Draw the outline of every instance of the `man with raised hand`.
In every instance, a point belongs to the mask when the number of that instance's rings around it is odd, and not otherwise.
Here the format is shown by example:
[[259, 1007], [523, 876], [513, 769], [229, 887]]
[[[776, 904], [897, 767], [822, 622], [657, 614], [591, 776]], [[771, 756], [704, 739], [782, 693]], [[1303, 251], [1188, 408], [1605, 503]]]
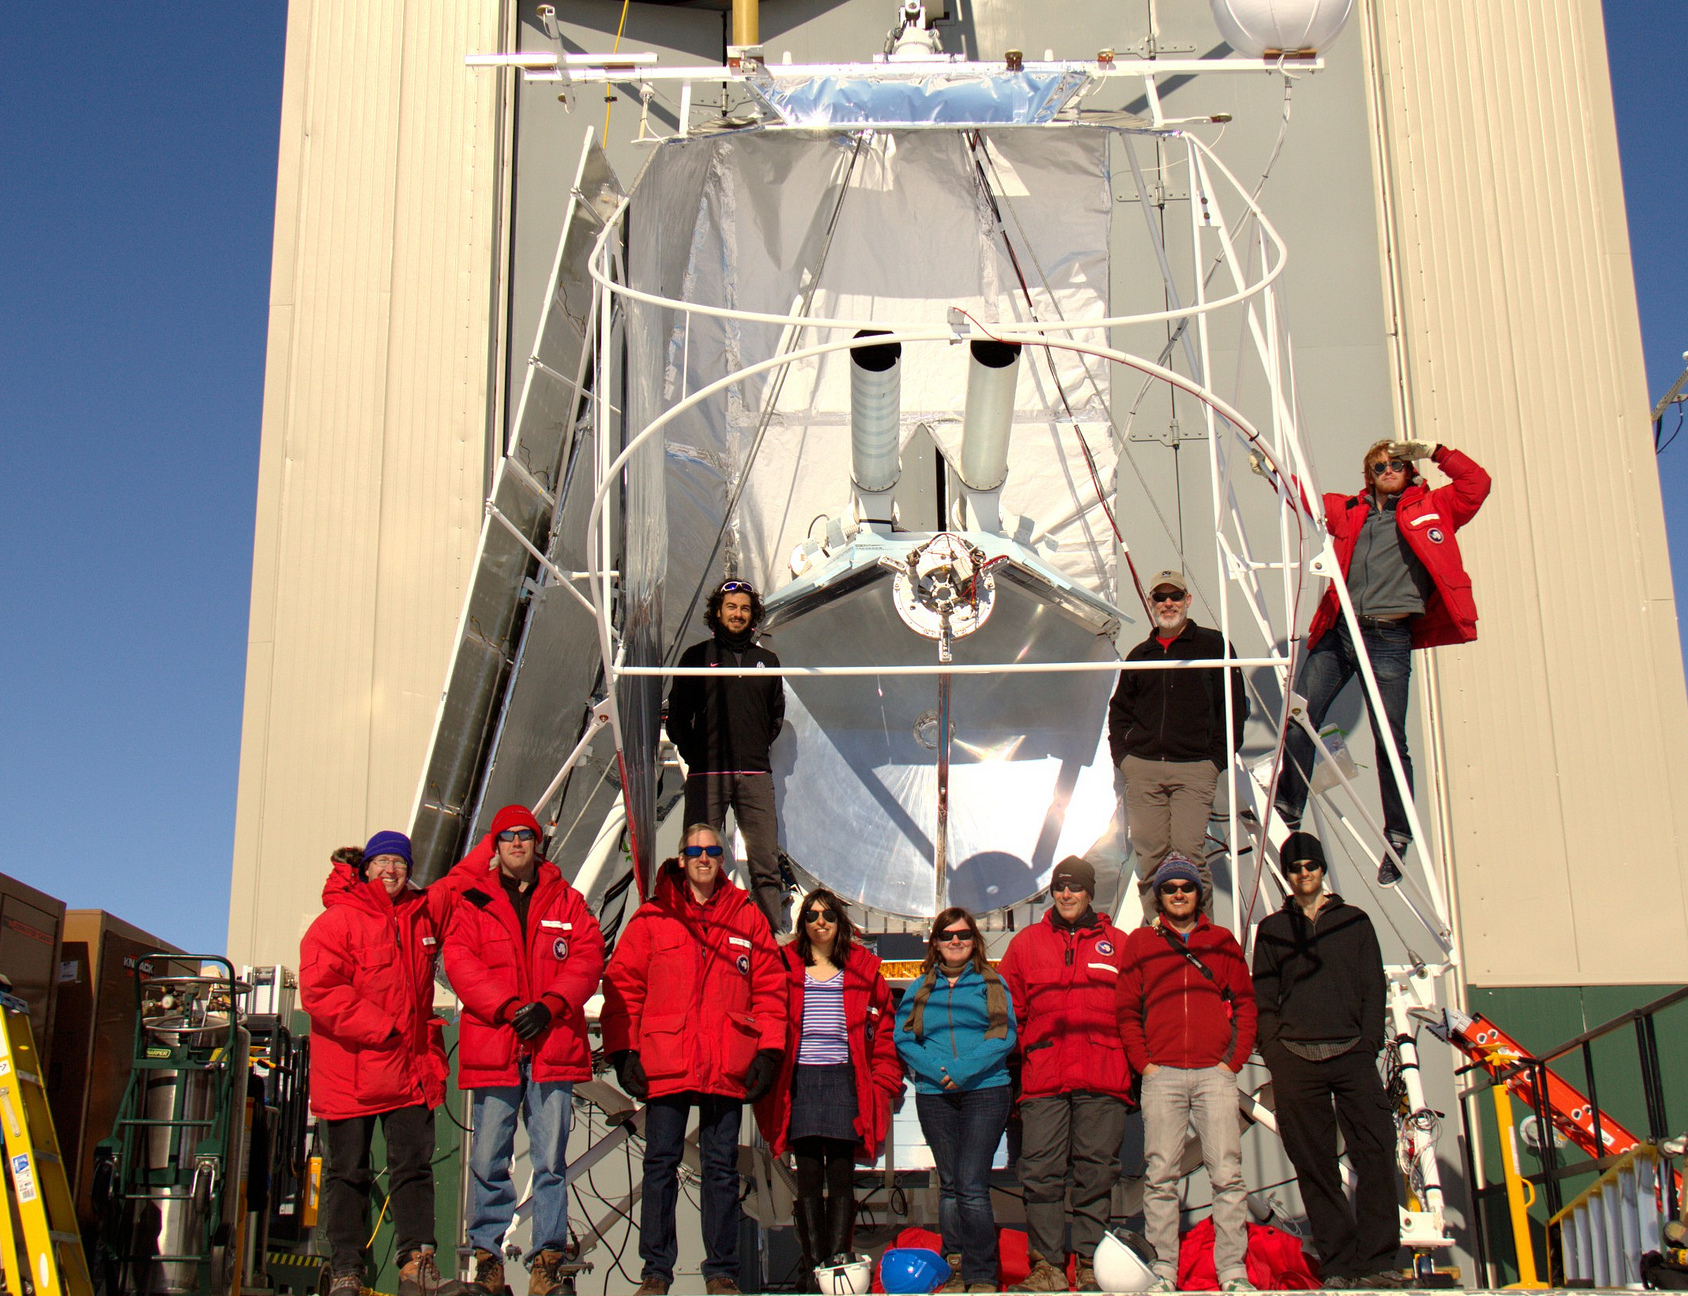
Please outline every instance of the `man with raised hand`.
[[667, 1296], [678, 1254], [676, 1230], [677, 1178], [691, 1108], [698, 1108], [704, 1275], [709, 1296], [738, 1294], [740, 1209], [738, 1151], [743, 1105], [763, 1098], [782, 1069], [786, 1032], [786, 969], [764, 918], [722, 871], [720, 835], [708, 824], [692, 824], [684, 833], [680, 855], [660, 866], [651, 897], [637, 910], [620, 939], [604, 979], [603, 1045], [625, 1091], [646, 1104], [639, 1252], [643, 1265], [638, 1296]]
[[[686, 824], [707, 824], [720, 834], [729, 807], [744, 838], [752, 895], [776, 935], [787, 928], [786, 893], [780, 872], [777, 823], [770, 748], [783, 726], [785, 697], [782, 677], [772, 676], [675, 677], [668, 701], [667, 732], [688, 768], [683, 812]], [[755, 641], [763, 610], [759, 595], [747, 580], [723, 580], [711, 594], [704, 613], [712, 638], [690, 646], [678, 660], [681, 667], [778, 669], [779, 657]]]
[[[1326, 1288], [1401, 1286], [1395, 1266], [1400, 1248], [1395, 1126], [1376, 1063], [1385, 1038], [1386, 980], [1378, 938], [1367, 914], [1327, 888], [1323, 846], [1310, 833], [1292, 833], [1278, 852], [1290, 893], [1281, 910], [1262, 920], [1255, 941], [1253, 979], [1258, 1010], [1260, 1051], [1271, 1073], [1280, 1136], [1297, 1173]], [[1352, 1208], [1341, 1181], [1337, 1140], [1338, 1128], [1358, 1184]]]
[[540, 852], [541, 826], [525, 806], [501, 808], [482, 842], [444, 878], [460, 892], [445, 940], [444, 964], [462, 1004], [458, 1087], [471, 1091], [473, 1129], [466, 1220], [476, 1266], [472, 1287], [489, 1296], [501, 1296], [505, 1286], [501, 1245], [518, 1203], [510, 1172], [518, 1113], [526, 1123], [533, 1174], [533, 1213], [527, 1289], [531, 1296], [550, 1296], [564, 1288], [568, 1224], [566, 1161], [573, 1084], [592, 1078], [584, 1004], [599, 988], [604, 965], [604, 942], [598, 925], [580, 894]]
[[[1385, 725], [1393, 738], [1411, 796], [1414, 775], [1406, 735], [1412, 650], [1474, 641], [1477, 618], [1471, 580], [1465, 570], [1455, 533], [1474, 518], [1492, 488], [1490, 476], [1469, 457], [1446, 446], [1414, 441], [1380, 440], [1362, 457], [1363, 487], [1358, 494], [1327, 493], [1323, 498], [1325, 520], [1356, 613], [1361, 641], [1378, 685], [1383, 714], [1367, 702], [1375, 740], [1385, 833], [1391, 850], [1381, 857], [1377, 880], [1386, 887], [1401, 880], [1399, 865], [1412, 841], [1411, 822], [1389, 759]], [[1326, 590], [1309, 627], [1306, 653], [1296, 675], [1295, 691], [1306, 699], [1306, 719], [1317, 732], [1336, 697], [1360, 670], [1359, 657], [1333, 582]], [[1276, 808], [1291, 830], [1300, 828], [1314, 755], [1313, 737], [1299, 723], [1289, 726]], [[1431, 490], [1416, 465], [1428, 457], [1450, 478], [1450, 484]]]
[[1141, 1102], [1145, 1134], [1144, 1216], [1147, 1240], [1156, 1253], [1154, 1292], [1176, 1291], [1179, 1251], [1179, 1183], [1187, 1129], [1193, 1124], [1213, 1191], [1214, 1261], [1222, 1292], [1254, 1291], [1247, 1277], [1247, 1209], [1242, 1167], [1237, 1077], [1253, 1049], [1256, 1025], [1255, 996], [1243, 952], [1231, 934], [1201, 914], [1201, 875], [1195, 863], [1174, 852], [1167, 855], [1152, 879], [1159, 912], [1154, 924], [1131, 931], [1116, 1000], [1117, 1023], [1132, 1068], [1142, 1075]]

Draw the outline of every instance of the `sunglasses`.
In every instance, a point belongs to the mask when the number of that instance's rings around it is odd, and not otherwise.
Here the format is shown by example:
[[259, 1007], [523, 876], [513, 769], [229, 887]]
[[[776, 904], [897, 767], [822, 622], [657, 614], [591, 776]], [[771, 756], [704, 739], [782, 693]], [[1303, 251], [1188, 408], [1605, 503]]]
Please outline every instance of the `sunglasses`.
[[1156, 590], [1151, 593], [1150, 597], [1152, 602], [1179, 602], [1186, 596], [1184, 592], [1175, 590]]
[[1405, 472], [1409, 469], [1410, 464], [1401, 460], [1392, 459], [1371, 464], [1371, 471], [1374, 476], [1379, 475], [1387, 471], [1394, 472]]
[[535, 841], [536, 835], [531, 829], [520, 828], [503, 830], [497, 834], [497, 840], [502, 843], [525, 842]]
[[1079, 883], [1068, 881], [1062, 881], [1052, 885], [1051, 890], [1052, 894], [1060, 894], [1064, 893], [1083, 894], [1088, 889]]
[[1175, 882], [1166, 884], [1159, 888], [1159, 894], [1163, 896], [1169, 896], [1189, 894], [1195, 894], [1199, 891], [1197, 886], [1184, 882]]
[[719, 592], [723, 594], [736, 592], [755, 593], [754, 588], [750, 582], [735, 580], [730, 580], [722, 583], [719, 587]]
[[1324, 866], [1314, 861], [1297, 861], [1286, 866], [1284, 870], [1287, 876], [1293, 876], [1302, 872], [1317, 872], [1322, 871]]
[[701, 857], [718, 858], [723, 855], [723, 849], [719, 844], [707, 846], [689, 845], [682, 847], [680, 854], [685, 858], [694, 859]]
[[836, 923], [839, 917], [838, 912], [834, 909], [829, 907], [810, 910], [803, 915], [805, 923], [831, 922]]
[[972, 933], [966, 929], [946, 929], [938, 934], [934, 939], [933, 944], [959, 944], [970, 943], [973, 939]]

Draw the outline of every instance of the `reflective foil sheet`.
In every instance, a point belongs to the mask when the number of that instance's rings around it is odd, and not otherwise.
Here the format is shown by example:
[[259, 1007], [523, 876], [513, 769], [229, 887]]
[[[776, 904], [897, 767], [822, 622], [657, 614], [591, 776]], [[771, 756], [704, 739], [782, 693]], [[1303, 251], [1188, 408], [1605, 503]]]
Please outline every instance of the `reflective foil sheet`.
[[1044, 72], [1028, 71], [980, 76], [976, 70], [961, 74], [938, 72], [914, 78], [905, 76], [880, 78], [859, 71], [823, 76], [781, 76], [776, 73], [749, 82], [750, 89], [784, 124], [798, 126], [871, 125], [939, 125], [974, 126], [1047, 123], [1091, 80], [1085, 72], [1070, 69]]

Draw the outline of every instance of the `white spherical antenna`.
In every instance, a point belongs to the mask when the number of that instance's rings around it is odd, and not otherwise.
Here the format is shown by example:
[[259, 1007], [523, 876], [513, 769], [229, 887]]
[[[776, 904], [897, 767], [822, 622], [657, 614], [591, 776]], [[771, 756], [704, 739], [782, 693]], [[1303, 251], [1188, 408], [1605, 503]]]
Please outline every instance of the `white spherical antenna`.
[[1240, 53], [1252, 57], [1322, 53], [1334, 42], [1351, 16], [1354, 0], [1211, 0], [1214, 19], [1226, 41]]

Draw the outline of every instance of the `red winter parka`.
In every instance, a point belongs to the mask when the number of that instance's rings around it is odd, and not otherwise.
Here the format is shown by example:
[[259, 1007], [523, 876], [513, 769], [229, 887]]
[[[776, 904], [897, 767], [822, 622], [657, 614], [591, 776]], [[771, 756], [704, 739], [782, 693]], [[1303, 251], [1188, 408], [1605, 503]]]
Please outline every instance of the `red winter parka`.
[[[564, 879], [555, 864], [542, 858], [537, 862], [525, 933], [500, 878], [490, 834], [446, 877], [460, 891], [445, 936], [444, 961], [453, 989], [463, 1002], [458, 1058], [458, 1085], [461, 1090], [519, 1084], [518, 1060], [529, 1056], [531, 1079], [542, 1082], [583, 1082], [592, 1077], [584, 1004], [598, 989], [605, 961], [602, 933], [579, 892]], [[508, 1020], [516, 1008], [539, 999], [552, 1010], [552, 1022], [533, 1039], [521, 1042]]]
[[[1397, 527], [1435, 583], [1423, 613], [1412, 620], [1412, 648], [1420, 649], [1475, 640], [1477, 616], [1470, 578], [1464, 568], [1455, 532], [1472, 520], [1492, 489], [1490, 476], [1469, 457], [1446, 446], [1438, 446], [1432, 459], [1451, 479], [1449, 484], [1433, 490], [1420, 479], [1403, 491], [1396, 509]], [[1326, 526], [1334, 540], [1341, 571], [1346, 579], [1364, 523], [1374, 504], [1370, 489], [1356, 495], [1326, 494], [1323, 498]], [[1340, 617], [1340, 602], [1333, 584], [1327, 588], [1308, 630], [1309, 650]]]
[[[1119, 1031], [1132, 1067], [1140, 1073], [1151, 1063], [1185, 1069], [1209, 1068], [1222, 1064], [1239, 1073], [1254, 1048], [1258, 1014], [1252, 983], [1241, 949], [1229, 931], [1200, 916], [1186, 943], [1175, 931], [1163, 933], [1158, 918], [1154, 925], [1135, 929], [1127, 936], [1125, 969], [1119, 980], [1116, 1004]], [[1209, 981], [1183, 952], [1187, 948], [1213, 975]]]
[[743, 1099], [745, 1073], [759, 1049], [783, 1049], [787, 1031], [786, 973], [765, 918], [740, 887], [720, 876], [709, 900], [701, 906], [693, 900], [675, 859], [661, 867], [653, 896], [638, 909], [619, 940], [605, 977], [605, 1002], [601, 1023], [605, 1053], [637, 1050], [648, 1081], [650, 1098], [693, 1091]]
[[998, 970], [1007, 982], [1017, 1017], [1018, 1045], [1022, 1058], [1021, 1087], [1023, 1099], [1085, 1090], [1129, 1099], [1132, 1075], [1116, 1021], [1116, 994], [1125, 966], [1126, 936], [1103, 914], [1092, 914], [1088, 923], [1074, 928], [1058, 922], [1052, 907], [1042, 920], [1014, 935]]
[[443, 1100], [448, 1069], [443, 1043], [443, 1021], [433, 1014], [433, 977], [438, 948], [439, 913], [449, 902], [449, 890], [425, 892], [409, 887], [390, 899], [380, 881], [365, 881], [349, 863], [335, 862], [321, 895], [326, 910], [311, 924], [300, 945], [300, 1003], [311, 1019], [311, 1108], [321, 1118], [333, 1120], [372, 1115], [420, 1104], [433, 1108]]
[[[869, 1165], [877, 1158], [885, 1137], [891, 1101], [902, 1090], [903, 1068], [894, 1038], [894, 1009], [889, 988], [880, 974], [880, 959], [859, 946], [852, 946], [844, 966], [843, 1004], [857, 1100], [854, 1128], [858, 1142], [856, 1160]], [[806, 969], [793, 943], [781, 949], [787, 980], [788, 1004], [782, 1069], [772, 1089], [755, 1107], [759, 1127], [776, 1157], [788, 1151], [791, 1083], [801, 1040]]]

